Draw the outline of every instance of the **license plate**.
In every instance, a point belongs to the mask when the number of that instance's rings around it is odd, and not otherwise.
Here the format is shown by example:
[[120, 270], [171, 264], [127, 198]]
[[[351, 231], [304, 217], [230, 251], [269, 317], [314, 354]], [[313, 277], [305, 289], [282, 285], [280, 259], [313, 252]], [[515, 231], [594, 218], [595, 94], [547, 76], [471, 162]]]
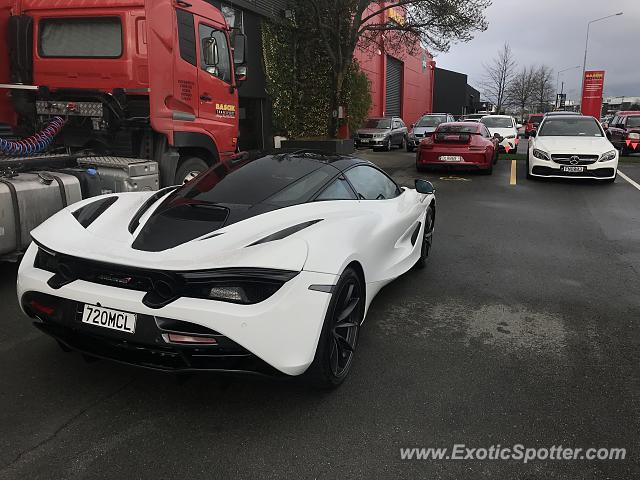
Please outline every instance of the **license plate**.
[[567, 172], [578, 173], [583, 172], [585, 168], [584, 166], [565, 166], [561, 167], [563, 171]]
[[360, 139], [360, 142], [363, 143], [369, 143], [369, 139]]
[[137, 315], [133, 313], [124, 312], [92, 305], [85, 305], [82, 317], [82, 322], [88, 324], [123, 332], [133, 334], [135, 330]]
[[440, 161], [449, 162], [461, 162], [463, 161], [463, 157], [459, 156], [441, 156], [439, 157]]

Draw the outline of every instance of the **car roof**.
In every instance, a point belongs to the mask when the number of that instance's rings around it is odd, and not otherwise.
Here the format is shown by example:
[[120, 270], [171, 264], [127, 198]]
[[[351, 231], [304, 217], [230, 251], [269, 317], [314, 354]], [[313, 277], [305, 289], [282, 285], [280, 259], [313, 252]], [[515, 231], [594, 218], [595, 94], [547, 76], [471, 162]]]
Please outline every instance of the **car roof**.
[[514, 117], [510, 115], [494, 115], [488, 114], [490, 115], [486, 115], [481, 118], [482, 119], [489, 117], [494, 118], [508, 118], [510, 119]]
[[579, 116], [583, 116], [582, 114], [577, 112], [563, 111], [554, 111], [552, 112], [548, 112], [543, 115], [548, 116], [559, 116], [564, 115]]

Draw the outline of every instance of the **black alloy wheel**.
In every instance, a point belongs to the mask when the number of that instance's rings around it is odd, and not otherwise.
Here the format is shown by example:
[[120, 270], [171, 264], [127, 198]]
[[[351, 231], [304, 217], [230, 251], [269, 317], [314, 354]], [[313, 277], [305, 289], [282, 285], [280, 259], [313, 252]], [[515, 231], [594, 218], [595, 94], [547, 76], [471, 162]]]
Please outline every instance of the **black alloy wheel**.
[[343, 382], [351, 369], [356, 349], [360, 327], [363, 318], [365, 297], [364, 283], [356, 272], [351, 268], [347, 268], [334, 288], [314, 360], [305, 375], [310, 382], [319, 388], [335, 388]]
[[425, 268], [429, 256], [433, 241], [434, 225], [434, 214], [432, 209], [430, 205], [427, 210], [425, 217], [425, 225], [423, 238], [421, 248], [421, 253], [419, 258], [415, 266], [420, 269]]

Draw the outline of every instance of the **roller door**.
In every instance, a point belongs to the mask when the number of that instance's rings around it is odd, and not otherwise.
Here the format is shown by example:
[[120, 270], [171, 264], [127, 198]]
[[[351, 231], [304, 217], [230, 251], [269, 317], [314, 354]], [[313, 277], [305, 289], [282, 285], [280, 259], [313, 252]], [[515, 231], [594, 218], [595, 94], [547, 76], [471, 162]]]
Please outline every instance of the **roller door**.
[[386, 116], [401, 116], [402, 98], [402, 81], [403, 63], [400, 61], [390, 56], [387, 56], [386, 83], [386, 90], [385, 113]]

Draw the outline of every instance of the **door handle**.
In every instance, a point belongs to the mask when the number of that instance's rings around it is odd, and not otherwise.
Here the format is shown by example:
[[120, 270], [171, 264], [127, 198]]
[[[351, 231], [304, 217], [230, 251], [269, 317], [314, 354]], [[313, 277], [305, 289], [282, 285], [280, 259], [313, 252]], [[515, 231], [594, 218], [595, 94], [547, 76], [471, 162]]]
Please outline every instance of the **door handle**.
[[211, 102], [212, 100], [213, 99], [209, 96], [205, 94], [204, 94], [200, 96], [200, 100], [204, 102]]

